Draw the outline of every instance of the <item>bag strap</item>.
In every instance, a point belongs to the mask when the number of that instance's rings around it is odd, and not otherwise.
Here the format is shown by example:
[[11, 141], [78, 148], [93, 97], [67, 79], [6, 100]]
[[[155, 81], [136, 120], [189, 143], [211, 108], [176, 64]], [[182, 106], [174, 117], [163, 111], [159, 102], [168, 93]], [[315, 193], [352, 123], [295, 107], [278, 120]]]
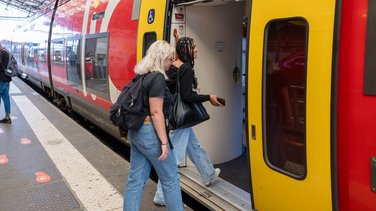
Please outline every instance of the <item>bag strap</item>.
[[6, 70], [6, 69], [1, 62], [1, 68], [2, 66], [4, 73]]
[[166, 134], [167, 136], [168, 142], [172, 151], [174, 148], [169, 135], [170, 130], [168, 125], [168, 121], [169, 120], [165, 121]]
[[9, 58], [7, 67], [8, 69], [11, 63], [12, 55], [9, 51], [5, 49], [9, 56]]
[[176, 85], [176, 93], [179, 93], [180, 95], [180, 66], [177, 70], [177, 74]]

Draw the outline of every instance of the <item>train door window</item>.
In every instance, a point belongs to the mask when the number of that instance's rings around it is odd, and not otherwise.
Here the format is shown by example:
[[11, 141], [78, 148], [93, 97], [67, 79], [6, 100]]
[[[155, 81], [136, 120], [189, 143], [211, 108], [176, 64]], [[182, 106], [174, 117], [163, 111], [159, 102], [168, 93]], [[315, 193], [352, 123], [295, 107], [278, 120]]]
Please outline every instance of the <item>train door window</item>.
[[22, 45], [18, 44], [15, 44], [14, 52], [13, 53], [14, 58], [15, 56], [16, 61], [21, 61], [21, 51]]
[[26, 46], [25, 44], [25, 50], [24, 54], [25, 58], [25, 62], [26, 66], [27, 66], [31, 67], [32, 65], [32, 49], [31, 44], [27, 44]]
[[52, 58], [53, 64], [64, 66], [64, 52], [63, 54], [64, 46], [64, 41], [59, 39], [60, 40], [56, 40], [52, 41], [53, 43], [53, 47], [52, 45], [53, 51], [53, 60]]
[[81, 64], [80, 59], [80, 53], [81, 39], [79, 38], [68, 38], [66, 42], [66, 50], [65, 48], [66, 55], [66, 59], [67, 63], [66, 67], [67, 75], [67, 80], [72, 83], [76, 86], [82, 84]]
[[308, 27], [306, 21], [302, 19], [285, 19], [271, 21], [266, 27], [265, 34], [263, 82], [263, 97], [264, 153], [264, 157], [267, 163], [271, 168], [288, 175], [297, 179], [303, 179], [306, 174], [306, 149], [305, 128], [306, 116], [305, 112], [306, 104], [306, 98], [305, 94], [306, 86], [306, 72]]
[[26, 56], [27, 66], [32, 67], [38, 69], [38, 44], [36, 43], [30, 43], [28, 47], [27, 45], [27, 52]]
[[151, 44], [155, 42], [157, 38], [157, 36], [155, 32], [148, 32], [144, 34], [143, 41], [143, 51], [142, 53], [143, 57], [144, 57], [147, 51], [151, 45]]
[[38, 47], [38, 43], [37, 45], [36, 43], [33, 49], [33, 58], [32, 56], [33, 63], [33, 67], [37, 69], [39, 69], [38, 56], [38, 49], [39, 51]]
[[39, 43], [38, 52], [38, 62], [46, 63], [46, 45], [47, 47], [46, 42], [48, 41], [43, 42]]
[[25, 51], [26, 53], [25, 49], [25, 45], [22, 45], [21, 48], [21, 61], [22, 65], [25, 65]]
[[87, 87], [92, 93], [102, 97], [109, 100], [109, 94], [108, 71], [108, 41], [109, 33], [107, 32], [105, 33], [96, 34], [92, 35], [88, 35], [86, 40], [85, 53], [85, 78]]

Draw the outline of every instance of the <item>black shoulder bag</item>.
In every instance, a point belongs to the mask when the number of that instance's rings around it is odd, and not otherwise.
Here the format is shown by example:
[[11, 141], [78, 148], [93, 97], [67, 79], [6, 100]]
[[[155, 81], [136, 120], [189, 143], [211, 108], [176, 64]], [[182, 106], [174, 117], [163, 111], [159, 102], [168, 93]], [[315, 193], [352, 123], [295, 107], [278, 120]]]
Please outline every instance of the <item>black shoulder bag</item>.
[[209, 119], [210, 117], [205, 108], [201, 102], [189, 103], [184, 102], [181, 96], [180, 89], [180, 79], [179, 77], [180, 67], [177, 71], [176, 93], [172, 97], [173, 106], [169, 116], [169, 128], [172, 130], [191, 127]]

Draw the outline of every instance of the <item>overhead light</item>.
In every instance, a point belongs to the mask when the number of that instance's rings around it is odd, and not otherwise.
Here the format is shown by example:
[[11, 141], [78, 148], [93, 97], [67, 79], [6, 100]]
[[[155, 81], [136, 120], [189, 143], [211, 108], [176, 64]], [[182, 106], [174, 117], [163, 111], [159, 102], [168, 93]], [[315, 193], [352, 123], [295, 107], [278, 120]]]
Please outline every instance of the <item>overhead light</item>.
[[213, 2], [213, 0], [192, 0], [194, 1], [190, 1], [179, 3], [178, 2], [177, 6], [185, 6], [194, 4], [198, 3], [202, 3]]

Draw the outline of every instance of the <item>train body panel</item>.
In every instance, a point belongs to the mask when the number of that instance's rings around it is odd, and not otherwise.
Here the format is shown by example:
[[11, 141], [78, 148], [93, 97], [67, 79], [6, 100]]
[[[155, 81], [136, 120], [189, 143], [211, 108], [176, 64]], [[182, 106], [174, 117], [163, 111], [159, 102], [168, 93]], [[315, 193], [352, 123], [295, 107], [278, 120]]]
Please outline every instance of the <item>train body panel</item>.
[[[164, 39], [175, 45], [176, 37], [190, 36], [194, 38], [199, 50], [199, 56], [195, 64], [200, 93], [216, 94], [226, 99], [226, 107], [218, 108], [205, 105], [212, 119], [193, 128], [214, 164], [227, 162], [239, 157], [246, 148], [249, 169], [230, 173], [235, 174], [245, 173], [251, 184], [247, 188], [255, 210], [355, 210], [376, 211], [376, 193], [372, 191], [370, 168], [370, 160], [376, 153], [374, 143], [376, 132], [373, 128], [376, 123], [376, 96], [364, 93], [364, 81], [365, 57], [376, 49], [368, 49], [368, 38], [373, 36], [369, 29], [373, 22], [367, 23], [370, 11], [376, 13], [376, 5], [369, 9], [369, 5], [376, 4], [366, 0], [309, 0], [305, 1], [291, 0], [284, 1], [272, 0], [225, 0], [201, 1], [181, 0], [60, 0], [53, 18], [54, 1], [16, 31], [12, 44], [12, 51], [18, 61], [21, 73], [25, 73], [32, 82], [47, 92], [54, 90], [53, 96], [72, 109], [119, 139], [124, 140], [123, 132], [109, 122], [108, 111], [124, 86], [135, 74], [133, 69], [137, 61], [141, 60], [147, 49], [155, 40]], [[181, 165], [192, 166], [188, 159]], [[53, 19], [51, 36], [49, 41], [50, 24]]]
[[[376, 177], [376, 175], [371, 175], [370, 168], [372, 168], [371, 157], [376, 155], [376, 145], [375, 147], [376, 133], [374, 127], [376, 124], [376, 95], [366, 95], [364, 90], [366, 62], [374, 63], [374, 57], [366, 58], [366, 53], [373, 53], [365, 49], [369, 47], [374, 50], [374, 42], [371, 42], [374, 36], [371, 32], [371, 27], [375, 27], [373, 21], [371, 21], [374, 17], [376, 6], [373, 1], [356, 1], [342, 0], [342, 14], [347, 14], [341, 16], [341, 26], [339, 54], [338, 87], [338, 97], [337, 126], [336, 130], [337, 136], [338, 170], [338, 178], [339, 210], [349, 211], [352, 210], [376, 210], [376, 188], [372, 191], [370, 185], [371, 177]], [[367, 21], [370, 22], [367, 27]]]

